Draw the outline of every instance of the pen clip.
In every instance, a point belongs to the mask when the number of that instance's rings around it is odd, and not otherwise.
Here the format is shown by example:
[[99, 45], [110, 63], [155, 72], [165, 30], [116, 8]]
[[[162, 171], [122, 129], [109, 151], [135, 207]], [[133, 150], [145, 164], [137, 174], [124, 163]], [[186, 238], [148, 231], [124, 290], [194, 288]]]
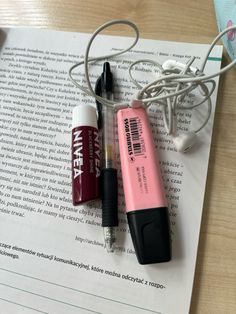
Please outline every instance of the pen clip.
[[[97, 100], [96, 99], [96, 103], [98, 115], [98, 129], [101, 129], [102, 127], [102, 104]], [[95, 93], [97, 96], [101, 96], [102, 95], [101, 86], [101, 77], [100, 75], [96, 82], [95, 87]]]

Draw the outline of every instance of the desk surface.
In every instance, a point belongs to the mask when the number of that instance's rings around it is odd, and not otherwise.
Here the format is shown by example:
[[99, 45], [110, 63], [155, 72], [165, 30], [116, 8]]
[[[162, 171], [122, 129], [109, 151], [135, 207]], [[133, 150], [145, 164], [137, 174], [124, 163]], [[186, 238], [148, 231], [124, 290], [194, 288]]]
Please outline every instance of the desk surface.
[[[236, 227], [236, 195], [235, 191], [236, 183], [236, 107], [235, 103], [236, 95], [236, 71], [232, 70], [221, 78], [215, 121], [204, 207], [195, 278], [191, 307], [191, 313], [236, 313]], [[51, 0], [20, 0], [16, 1], [2, 0], [0, 10], [0, 26], [25, 26], [38, 27], [85, 32], [92, 32], [100, 25], [108, 20], [119, 18], [131, 19], [139, 26], [141, 37], [146, 38], [205, 43], [210, 43], [217, 33], [214, 10], [213, 1], [175, 0], [164, 1], [160, 0], [122, 0], [118, 1], [99, 0], [69, 0], [65, 1]], [[123, 35], [123, 31], [116, 28], [106, 33]], [[224, 64], [229, 60], [225, 55]]]

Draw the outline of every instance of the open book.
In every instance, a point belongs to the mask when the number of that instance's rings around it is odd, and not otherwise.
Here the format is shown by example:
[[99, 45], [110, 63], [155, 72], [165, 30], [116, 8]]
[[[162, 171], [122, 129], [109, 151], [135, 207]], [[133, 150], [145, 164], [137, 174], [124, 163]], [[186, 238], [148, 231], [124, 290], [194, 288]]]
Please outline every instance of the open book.
[[[129, 232], [125, 213], [121, 177], [119, 177], [119, 223], [116, 253], [108, 254], [104, 247], [101, 223], [101, 205], [99, 200], [79, 207], [73, 207], [71, 193], [71, 120], [73, 107], [82, 103], [90, 103], [95, 105], [94, 99], [84, 95], [68, 80], [68, 71], [71, 66], [83, 58], [84, 50], [90, 36], [85, 34], [29, 29], [5, 29], [1, 31], [0, 74], [0, 155], [0, 305], [2, 313], [61, 313], [146, 314], [150, 313], [177, 314], [188, 313], [190, 304], [207, 172], [217, 88], [212, 96], [213, 110], [209, 123], [199, 134], [198, 144], [189, 154], [181, 154], [176, 151], [169, 136], [165, 132], [159, 108], [154, 105], [148, 110], [157, 149], [169, 206], [172, 240], [172, 260], [167, 263], [140, 266], [137, 261]], [[129, 103], [136, 91], [127, 74], [127, 68], [131, 62], [141, 58], [150, 58], [161, 63], [170, 58], [179, 61], [185, 61], [191, 56], [196, 56], [196, 67], [208, 49], [208, 45], [157, 41], [153, 40], [140, 40], [138, 44], [131, 52], [110, 61], [115, 80], [115, 100]], [[109, 36], [99, 36], [93, 45], [92, 54], [98, 56], [129, 45], [131, 38]], [[191, 130], [200, 125], [207, 107], [203, 107], [201, 112], [179, 112], [178, 119], [182, 130]], [[206, 73], [213, 73], [220, 69], [222, 52], [222, 47], [216, 46], [206, 67]], [[153, 72], [139, 66], [137, 70], [137, 77], [143, 84], [152, 78]], [[102, 61], [90, 65], [90, 76], [93, 83], [101, 72]], [[74, 74], [79, 81], [84, 82], [83, 67]]]

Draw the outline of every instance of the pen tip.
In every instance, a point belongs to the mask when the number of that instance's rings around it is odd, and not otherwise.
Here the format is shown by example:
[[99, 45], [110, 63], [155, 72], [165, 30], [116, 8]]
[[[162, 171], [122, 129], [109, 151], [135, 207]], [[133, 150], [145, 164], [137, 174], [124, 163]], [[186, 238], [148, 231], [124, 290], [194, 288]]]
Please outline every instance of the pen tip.
[[106, 249], [108, 253], [111, 253], [115, 251], [115, 243], [116, 239], [115, 234], [115, 228], [111, 227], [105, 227], [103, 228], [104, 232], [104, 240]]
[[109, 253], [113, 253], [115, 250], [115, 248], [114, 243], [106, 242], [105, 244], [107, 252]]
[[103, 66], [103, 72], [108, 73], [110, 73], [111, 72], [110, 67], [110, 63], [109, 62], [105, 62]]

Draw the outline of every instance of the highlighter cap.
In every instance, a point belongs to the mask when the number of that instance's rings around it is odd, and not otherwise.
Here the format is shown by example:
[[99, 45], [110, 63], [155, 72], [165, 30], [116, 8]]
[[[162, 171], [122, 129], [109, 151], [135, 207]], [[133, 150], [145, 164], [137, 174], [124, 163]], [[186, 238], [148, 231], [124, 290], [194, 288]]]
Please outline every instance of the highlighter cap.
[[146, 264], [167, 262], [171, 260], [171, 248], [169, 226], [169, 220], [168, 211], [167, 207], [160, 207], [158, 208], [152, 208], [148, 209], [129, 212], [127, 214], [128, 221], [131, 235], [137, 258], [140, 264]]

